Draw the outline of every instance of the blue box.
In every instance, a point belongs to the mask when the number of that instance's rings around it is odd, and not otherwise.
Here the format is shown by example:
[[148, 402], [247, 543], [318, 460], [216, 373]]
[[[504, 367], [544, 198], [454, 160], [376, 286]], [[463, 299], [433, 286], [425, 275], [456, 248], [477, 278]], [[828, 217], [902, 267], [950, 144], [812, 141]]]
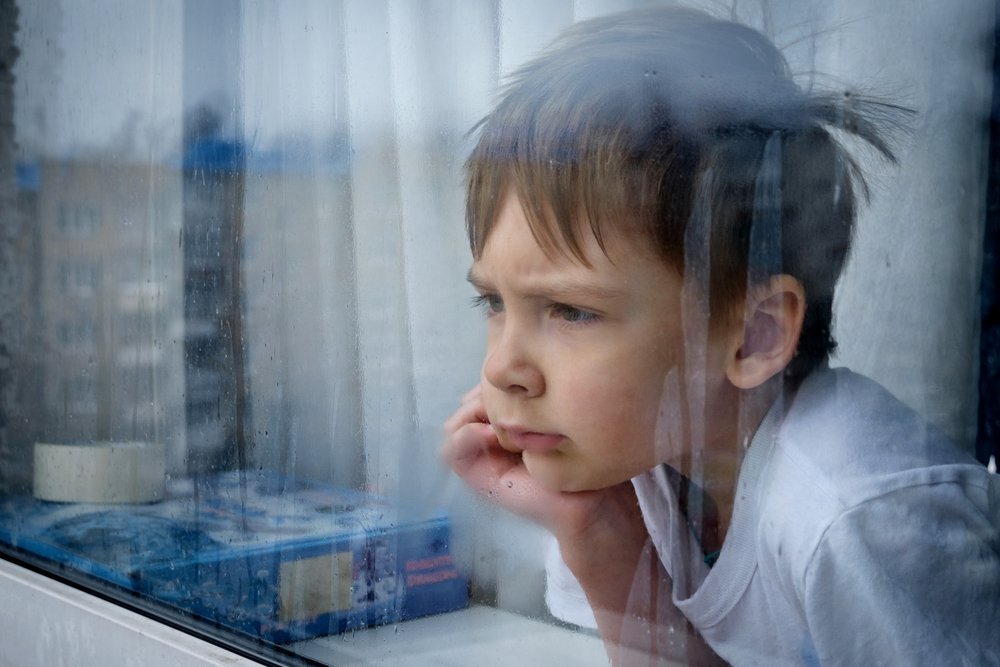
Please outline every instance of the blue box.
[[445, 515], [403, 519], [397, 506], [378, 496], [350, 489], [277, 477], [229, 472], [193, 479], [171, 480], [165, 501], [149, 505], [107, 505], [51, 503], [24, 496], [0, 500], [0, 541], [98, 577], [226, 627], [277, 643], [302, 639], [463, 608], [468, 604], [468, 585], [450, 553], [450, 526]]

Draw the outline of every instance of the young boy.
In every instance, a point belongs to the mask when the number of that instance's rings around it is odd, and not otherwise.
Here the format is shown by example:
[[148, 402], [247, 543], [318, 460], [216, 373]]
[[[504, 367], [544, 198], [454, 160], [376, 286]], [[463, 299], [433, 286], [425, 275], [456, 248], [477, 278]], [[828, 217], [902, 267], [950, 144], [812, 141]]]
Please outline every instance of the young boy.
[[765, 37], [745, 27], [692, 11], [659, 8], [581, 22], [514, 76], [495, 109], [480, 123], [478, 143], [468, 163], [468, 230], [474, 261], [469, 276], [487, 316], [488, 340], [481, 381], [447, 423], [443, 457], [467, 483], [496, 502], [549, 528], [562, 558], [584, 591], [613, 660], [673, 658], [702, 664], [721, 658], [735, 664], [1000, 664], [1000, 488], [996, 479], [876, 384], [845, 369], [830, 370], [832, 293], [850, 248], [860, 174], [829, 128], [858, 136], [891, 158], [872, 118], [891, 121], [899, 110], [847, 96], [811, 97], [792, 84], [785, 61]]

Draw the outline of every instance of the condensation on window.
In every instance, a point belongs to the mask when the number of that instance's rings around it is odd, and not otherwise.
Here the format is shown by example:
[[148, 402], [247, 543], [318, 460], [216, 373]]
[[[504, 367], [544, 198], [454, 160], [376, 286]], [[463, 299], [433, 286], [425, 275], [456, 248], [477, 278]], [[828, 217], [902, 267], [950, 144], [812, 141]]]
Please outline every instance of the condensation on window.
[[[0, 553], [205, 636], [276, 661], [431, 663], [608, 664], [603, 633], [550, 532], [464, 484], [440, 458], [445, 422], [484, 374], [488, 320], [471, 307], [464, 171], [481, 119], [494, 108], [508, 78], [574, 22], [667, 3], [639, 1], [327, 2], [13, 2], [0, 7]], [[996, 151], [992, 143], [994, 1], [941, 4], [928, 0], [893, 9], [861, 1], [688, 1], [684, 5], [751, 26], [780, 48], [801, 91], [877, 97], [907, 111], [885, 118], [898, 165], [838, 133], [867, 179], [851, 251], [833, 303], [834, 365], [870, 377], [986, 467], [997, 457]], [[26, 656], [43, 643], [70, 649], [74, 628], [48, 628], [49, 636], [16, 639]], [[701, 513], [698, 483], [673, 498]], [[666, 629], [686, 628], [691, 647], [699, 643], [692, 619]]]

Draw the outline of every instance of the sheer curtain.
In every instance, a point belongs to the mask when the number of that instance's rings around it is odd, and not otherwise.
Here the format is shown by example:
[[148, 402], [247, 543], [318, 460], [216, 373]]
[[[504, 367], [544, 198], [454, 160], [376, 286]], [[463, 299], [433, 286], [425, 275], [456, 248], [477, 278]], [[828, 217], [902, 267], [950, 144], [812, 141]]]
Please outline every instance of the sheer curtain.
[[[453, 513], [457, 550], [481, 595], [508, 608], [541, 613], [543, 534], [472, 499], [437, 462], [441, 423], [478, 378], [485, 332], [464, 279], [470, 260], [463, 227], [462, 165], [471, 143], [466, 131], [489, 109], [502, 79], [574, 20], [651, 3], [624, 0], [433, 2], [312, 0], [303, 2], [144, 4], [104, 2], [83, 13], [57, 2], [39, 3], [21, 17], [23, 30], [57, 37], [50, 44], [28, 39], [17, 84], [17, 161], [45, 166], [85, 160], [105, 165], [129, 162], [146, 174], [143, 196], [146, 253], [126, 282], [160, 280], [164, 288], [143, 308], [157, 314], [156, 324], [135, 330], [163, 351], [149, 434], [167, 441], [173, 473], [184, 473], [200, 445], [184, 433], [184, 331], [181, 176], [185, 153], [184, 118], [201, 108], [217, 141], [238, 146], [243, 167], [239, 277], [245, 376], [246, 467], [361, 486], [399, 498], [408, 512], [446, 505]], [[873, 376], [969, 447], [975, 432], [978, 295], [985, 197], [987, 132], [994, 2], [942, 3], [932, 0], [899, 3], [894, 12], [861, 0], [707, 0], [691, 4], [759, 26], [786, 50], [803, 85], [881, 94], [918, 110], [911, 132], [898, 135], [899, 167], [872, 162], [873, 203], [864, 209], [852, 258], [836, 304], [836, 335], [842, 344], [835, 362]], [[0, 447], [9, 479], [26, 470], [31, 445], [54, 421], [33, 417], [28, 427], [11, 425]], [[5, 379], [8, 413], [34, 415]], [[2, 332], [8, 350], [26, 350], [28, 338], [6, 325]], [[19, 357], [64, 373], [35, 352]], [[74, 436], [94, 437], [89, 425]], [[220, 465], [236, 465], [230, 452]]]
[[[464, 134], [490, 106], [499, 78], [522, 63], [572, 20], [645, 3], [613, 2], [509, 2], [494, 3], [256, 3], [243, 7], [242, 107], [244, 132], [252, 149], [251, 170], [279, 158], [280, 178], [248, 179], [247, 292], [262, 312], [284, 327], [278, 341], [289, 369], [260, 371], [261, 376], [287, 375], [287, 389], [311, 398], [307, 410], [293, 397], [286, 400], [300, 434], [295, 459], [304, 470], [355, 464], [324, 462], [326, 453], [360, 437], [368, 485], [395, 492], [416, 461], [432, 457], [441, 424], [460, 394], [477, 380], [482, 328], [467, 307], [464, 274], [469, 262], [462, 224], [461, 165], [470, 142]], [[786, 3], [761, 0], [739, 3], [704, 2], [702, 6], [764, 27], [786, 51], [803, 85], [877, 94], [915, 108], [918, 114], [909, 133], [896, 133], [899, 168], [871, 161], [872, 204], [864, 210], [854, 254], [837, 306], [838, 361], [874, 376], [965, 442], [974, 422], [975, 323], [985, 188], [986, 113], [988, 107], [992, 3], [984, 1], [943, 8], [929, 1], [896, 15], [873, 11], [862, 1]], [[270, 271], [280, 263], [285, 282], [273, 288], [266, 274], [255, 283], [252, 271]], [[284, 218], [268, 218], [256, 210], [258, 201], [284, 206]], [[276, 179], [287, 190], [273, 192]]]
[[[251, 296], [249, 346], [255, 350], [255, 430], [287, 434], [260, 450], [261, 459], [301, 472], [356, 483], [403, 498], [407, 507], [451, 504], [466, 560], [483, 595], [497, 595], [502, 606], [538, 612], [544, 537], [535, 529], [474, 502], [440, 468], [436, 460], [441, 425], [463, 392], [477, 381], [483, 338], [482, 325], [469, 307], [464, 275], [470, 260], [464, 237], [461, 166], [470, 142], [465, 133], [489, 107], [501, 78], [546, 45], [561, 28], [578, 19], [646, 3], [505, 0], [493, 3], [351, 2], [247, 5], [242, 8], [243, 129], [255, 153], [283, 155], [279, 190], [265, 177], [247, 183], [247, 291]], [[860, 1], [703, 3], [701, 7], [758, 25], [784, 47], [802, 85], [882, 95], [918, 110], [911, 132], [897, 134], [898, 168], [859, 155], [871, 172], [872, 204], [864, 208], [852, 259], [836, 304], [836, 334], [842, 345], [835, 362], [873, 376], [966, 444], [974, 437], [977, 292], [985, 195], [986, 116], [989, 96], [991, 1], [944, 7], [930, 0], [901, 7], [901, 14], [879, 11]], [[282, 209], [268, 217], [258, 200]]]
[[[270, 424], [295, 431], [290, 452], [265, 450], [267, 457], [285, 456], [289, 469], [363, 484], [388, 494], [417, 492], [435, 474], [439, 427], [462, 391], [476, 382], [480, 329], [468, 306], [464, 275], [468, 262], [462, 222], [461, 164], [466, 147], [465, 132], [485, 110], [496, 77], [491, 6], [483, 4], [331, 3], [258, 3], [243, 7], [243, 124], [251, 149], [250, 165], [278, 163], [275, 177], [248, 178], [246, 291], [254, 305], [248, 305], [249, 345], [255, 352], [255, 432]], [[282, 386], [267, 386], [277, 376]]]

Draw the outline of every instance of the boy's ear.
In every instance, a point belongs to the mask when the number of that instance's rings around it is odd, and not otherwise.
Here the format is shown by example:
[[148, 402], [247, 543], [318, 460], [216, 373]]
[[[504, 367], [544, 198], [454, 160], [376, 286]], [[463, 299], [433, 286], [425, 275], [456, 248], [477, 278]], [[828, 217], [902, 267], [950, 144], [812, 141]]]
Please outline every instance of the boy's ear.
[[744, 321], [741, 330], [735, 332], [726, 369], [727, 377], [734, 386], [747, 390], [757, 387], [784, 370], [794, 357], [800, 337], [806, 306], [804, 289], [799, 281], [790, 275], [782, 274], [773, 277], [765, 284], [749, 288]]

